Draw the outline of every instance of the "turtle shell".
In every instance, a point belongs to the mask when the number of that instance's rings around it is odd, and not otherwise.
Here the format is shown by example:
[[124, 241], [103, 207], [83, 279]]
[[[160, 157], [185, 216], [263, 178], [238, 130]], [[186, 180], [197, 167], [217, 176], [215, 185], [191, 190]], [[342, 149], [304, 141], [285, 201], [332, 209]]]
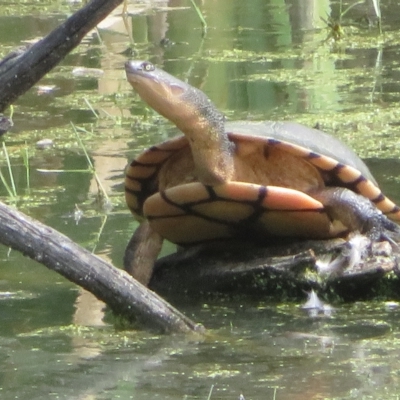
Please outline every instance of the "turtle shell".
[[133, 214], [140, 218], [147, 218], [152, 228], [166, 239], [181, 245], [185, 245], [220, 239], [240, 237], [263, 241], [276, 237], [290, 237], [320, 239], [338, 236], [348, 230], [338, 221], [332, 221], [322, 204], [311, 195], [327, 186], [347, 188], [369, 199], [389, 218], [400, 221], [400, 209], [382, 193], [365, 163], [349, 148], [337, 139], [321, 131], [290, 122], [268, 122], [253, 123], [244, 121], [225, 124], [229, 140], [235, 144], [234, 162], [237, 173], [233, 180], [213, 187], [204, 185], [197, 181], [189, 144], [183, 135], [152, 147], [140, 154], [127, 169], [125, 184], [126, 201]]

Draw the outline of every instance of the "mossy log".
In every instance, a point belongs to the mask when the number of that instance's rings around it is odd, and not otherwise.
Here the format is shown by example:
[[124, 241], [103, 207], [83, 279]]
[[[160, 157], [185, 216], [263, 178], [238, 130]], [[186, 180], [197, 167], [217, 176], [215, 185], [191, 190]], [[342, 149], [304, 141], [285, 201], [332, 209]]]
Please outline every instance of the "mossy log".
[[[348, 252], [348, 243], [340, 238], [335, 240], [311, 241], [286, 244], [269, 248], [258, 248], [238, 243], [228, 244], [223, 247], [218, 246], [186, 249], [158, 260], [150, 286], [155, 291], [168, 296], [187, 293], [192, 296], [207, 293], [222, 293], [273, 296], [277, 298], [288, 298], [304, 297], [304, 292], [313, 289], [321, 293], [333, 293], [348, 301], [378, 295], [393, 294], [400, 285], [398, 263], [400, 252], [398, 245], [385, 242], [375, 243], [367, 249], [367, 254], [353, 266], [346, 256], [342, 256]], [[327, 259], [340, 260], [334, 269], [333, 260], [331, 271], [319, 266]]]

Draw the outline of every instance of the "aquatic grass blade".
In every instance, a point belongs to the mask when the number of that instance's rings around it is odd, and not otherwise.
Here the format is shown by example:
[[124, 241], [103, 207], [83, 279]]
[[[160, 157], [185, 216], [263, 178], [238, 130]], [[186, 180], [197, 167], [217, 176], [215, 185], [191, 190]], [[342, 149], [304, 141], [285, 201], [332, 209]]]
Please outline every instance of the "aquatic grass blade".
[[352, 4], [351, 4], [342, 12], [340, 12], [340, 23], [343, 16], [344, 17], [347, 12], [349, 12], [351, 9], [360, 4], [364, 4], [364, 0], [360, 0], [356, 2]]
[[94, 171], [94, 167], [89, 156], [80, 136], [78, 132], [78, 128], [71, 122], [71, 126], [73, 127], [75, 135], [78, 141], [79, 146], [81, 147], [84, 153], [88, 164], [90, 168]]
[[101, 118], [99, 116], [99, 115], [94, 109], [87, 98], [84, 98], [84, 100], [86, 104], [89, 108], [90, 110], [96, 118], [97, 119]]
[[111, 203], [109, 198], [97, 174], [93, 164], [85, 147], [82, 141], [77, 128], [71, 121], [71, 124], [73, 128], [79, 144], [82, 149], [84, 153], [89, 167], [95, 179], [99, 189], [104, 197], [106, 199], [107, 203]]
[[13, 197], [17, 197], [17, 194], [14, 179], [10, 161], [7, 149], [4, 141], [3, 143], [3, 150], [6, 160], [9, 173], [10, 182], [11, 184], [11, 188], [13, 195]]
[[380, 4], [380, 0], [372, 0], [373, 5], [375, 12], [375, 13], [379, 20], [381, 19], [381, 13]]
[[201, 11], [197, 5], [194, 0], [190, 0], [192, 5], [194, 8], [200, 20], [203, 30], [203, 35], [204, 37], [207, 33], [207, 29], [208, 29], [207, 23]]
[[208, 395], [207, 400], [210, 400], [211, 398], [212, 393], [214, 388], [214, 384], [213, 386], [212, 384]]
[[95, 254], [96, 249], [99, 242], [105, 226], [107, 221], [107, 215], [104, 215], [100, 228], [97, 233], [96, 236], [94, 243], [94, 245], [92, 249], [92, 254]]
[[13, 192], [11, 188], [8, 184], [3, 174], [0, 169], [0, 179], [2, 182], [10, 198], [15, 199], [16, 197]]
[[24, 148], [20, 150], [21, 155], [26, 172], [27, 189], [29, 192], [30, 188], [30, 175], [29, 156], [29, 149], [26, 143]]
[[380, 34], [382, 34], [381, 14], [380, 4], [380, 0], [372, 0], [373, 5], [375, 12], [375, 13], [378, 19], [378, 22]]
[[39, 172], [50, 173], [92, 173], [92, 171], [88, 169], [82, 170], [69, 170], [51, 169], [37, 169], [35, 170]]

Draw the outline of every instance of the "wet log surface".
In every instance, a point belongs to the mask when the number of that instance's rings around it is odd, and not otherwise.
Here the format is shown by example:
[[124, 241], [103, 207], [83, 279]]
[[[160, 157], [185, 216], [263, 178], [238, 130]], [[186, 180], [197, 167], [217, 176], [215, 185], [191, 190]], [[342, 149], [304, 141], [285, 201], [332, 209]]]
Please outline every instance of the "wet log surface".
[[[150, 286], [154, 290], [167, 296], [179, 294], [200, 295], [207, 293], [241, 294], [263, 296], [273, 296], [277, 298], [304, 298], [304, 292], [313, 289], [320, 293], [333, 294], [347, 300], [354, 300], [376, 296], [396, 293], [400, 286], [398, 264], [400, 253], [398, 246], [386, 242], [376, 243], [369, 247], [366, 255], [353, 266], [350, 259], [342, 254], [348, 254], [348, 244], [342, 239], [335, 240], [302, 242], [269, 248], [259, 248], [237, 244], [227, 245], [222, 248], [194, 248], [184, 250], [158, 260]], [[338, 261], [336, 267], [328, 271], [322, 266], [326, 258]]]

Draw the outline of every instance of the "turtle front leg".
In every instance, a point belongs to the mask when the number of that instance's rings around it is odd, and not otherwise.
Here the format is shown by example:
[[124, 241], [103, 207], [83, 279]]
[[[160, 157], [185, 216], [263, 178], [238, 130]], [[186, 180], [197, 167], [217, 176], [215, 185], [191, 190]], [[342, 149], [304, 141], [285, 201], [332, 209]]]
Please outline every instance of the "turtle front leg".
[[387, 217], [368, 199], [345, 188], [333, 187], [335, 188], [326, 188], [316, 192], [310, 193], [310, 195], [322, 203], [325, 207], [329, 215], [333, 221], [339, 221], [350, 231], [357, 231], [368, 236], [371, 240], [376, 241], [384, 239], [389, 239], [400, 240], [400, 226], [393, 222]]
[[152, 276], [155, 262], [161, 250], [163, 239], [158, 233], [152, 230], [147, 220], [141, 223], [134, 233], [127, 246], [124, 256], [124, 268], [131, 276], [147, 287]]

